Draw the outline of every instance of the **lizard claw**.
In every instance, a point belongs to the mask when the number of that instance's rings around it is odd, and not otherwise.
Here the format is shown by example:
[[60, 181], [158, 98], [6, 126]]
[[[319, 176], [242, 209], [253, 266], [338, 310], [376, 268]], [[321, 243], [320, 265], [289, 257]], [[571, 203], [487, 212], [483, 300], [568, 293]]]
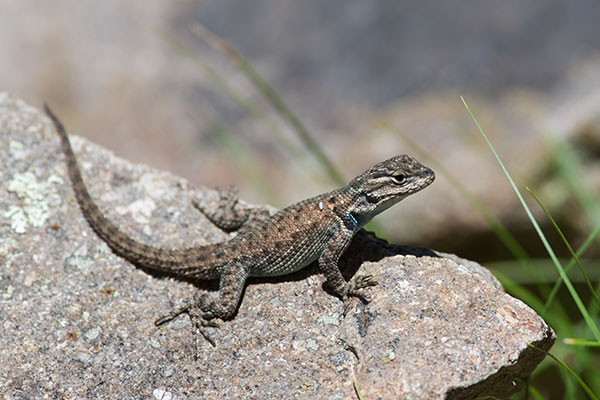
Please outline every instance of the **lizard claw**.
[[378, 285], [378, 282], [374, 279], [372, 275], [355, 275], [347, 284], [346, 289], [346, 293], [341, 297], [344, 303], [344, 307], [343, 314], [345, 317], [350, 307], [350, 298], [355, 297], [359, 298], [363, 303], [368, 303], [371, 301], [371, 297], [365, 294], [360, 290], [365, 288]]
[[[206, 324], [203, 322], [193, 322], [195, 329], [194, 333], [195, 351], [195, 360], [199, 359], [198, 358], [200, 344], [198, 339], [199, 335], [197, 334], [201, 334], [203, 338], [207, 341], [214, 347], [216, 347], [216, 342], [204, 327], [218, 327], [217, 323], [210, 323]], [[208, 322], [210, 321], [205, 321]]]
[[181, 314], [186, 313], [189, 311], [190, 307], [189, 305], [184, 305], [174, 310], [167, 314], [160, 317], [156, 320], [155, 321], [155, 326], [159, 326], [171, 321]]
[[348, 294], [351, 296], [357, 296], [359, 290], [364, 288], [378, 285], [378, 282], [374, 279], [372, 275], [357, 275], [352, 278], [348, 283]]
[[195, 342], [195, 359], [198, 360], [199, 349], [200, 345], [198, 340], [199, 334], [214, 347], [216, 347], [216, 343], [215, 341], [205, 328], [209, 327], [220, 328], [217, 322], [213, 320], [214, 316], [210, 312], [206, 312], [196, 305], [195, 305], [190, 309], [188, 310], [188, 314], [190, 317], [192, 324], [195, 328], [194, 332]]

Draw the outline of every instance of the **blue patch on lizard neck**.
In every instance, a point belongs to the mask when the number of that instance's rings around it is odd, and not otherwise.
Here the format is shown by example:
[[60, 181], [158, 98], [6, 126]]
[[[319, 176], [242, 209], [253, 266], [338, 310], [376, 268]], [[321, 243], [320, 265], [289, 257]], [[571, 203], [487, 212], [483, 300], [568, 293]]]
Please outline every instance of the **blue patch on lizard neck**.
[[348, 213], [347, 215], [348, 223], [349, 221], [349, 225], [348, 227], [353, 230], [358, 228], [360, 225], [359, 221], [356, 218], [352, 213]]

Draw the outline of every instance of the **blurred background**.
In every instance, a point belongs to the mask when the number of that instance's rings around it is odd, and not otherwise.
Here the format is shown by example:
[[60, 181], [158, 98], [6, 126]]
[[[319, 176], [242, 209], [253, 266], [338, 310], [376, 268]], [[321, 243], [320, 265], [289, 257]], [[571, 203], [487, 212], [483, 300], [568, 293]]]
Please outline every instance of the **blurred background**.
[[[390, 241], [428, 247], [473, 259], [493, 269], [510, 291], [520, 288], [544, 297], [538, 284], [554, 283], [558, 276], [519, 202], [462, 103], [463, 96], [495, 146], [560, 257], [570, 255], [550, 223], [524, 187], [530, 187], [550, 211], [576, 249], [600, 223], [598, 200], [600, 171], [600, 4], [597, 0], [467, 1], [459, 2], [316, 0], [296, 1], [266, 0], [96, 1], [58, 0], [52, 2], [0, 0], [0, 88], [39, 108], [48, 101], [72, 132], [109, 148], [121, 157], [181, 175], [200, 186], [237, 185], [244, 200], [280, 207], [339, 186], [339, 177], [323, 163], [322, 152], [345, 182], [374, 163], [400, 153], [412, 154], [438, 172], [435, 184], [379, 217], [377, 231]], [[218, 38], [240, 53], [278, 95], [259, 90], [246, 73], [232, 61], [240, 61]], [[281, 98], [319, 146], [315, 149], [298, 135], [299, 129], [276, 104]], [[598, 238], [585, 254], [590, 279], [598, 281]], [[512, 248], [492, 228], [496, 222], [505, 228], [519, 245]], [[580, 368], [584, 376], [599, 360], [595, 358]], [[523, 266], [524, 260], [537, 268], [532, 276]], [[563, 373], [544, 368], [542, 373], [550, 376]], [[576, 315], [571, 322], [575, 327], [580, 318]]]

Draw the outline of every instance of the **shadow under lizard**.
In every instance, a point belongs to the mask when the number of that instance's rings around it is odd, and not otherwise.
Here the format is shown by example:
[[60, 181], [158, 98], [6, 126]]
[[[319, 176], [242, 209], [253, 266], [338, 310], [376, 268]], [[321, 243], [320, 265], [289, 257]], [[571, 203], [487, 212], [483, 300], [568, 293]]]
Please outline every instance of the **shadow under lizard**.
[[[45, 105], [45, 112], [53, 122], [59, 135], [73, 189], [81, 211], [93, 229], [115, 253], [143, 267], [187, 278], [207, 280], [220, 280], [217, 294], [200, 291], [176, 309], [155, 322], [158, 326], [186, 312], [191, 319], [196, 337], [200, 332], [214, 347], [215, 343], [205, 327], [216, 327], [215, 319], [226, 320], [233, 315], [239, 303], [247, 277], [266, 277], [286, 275], [298, 271], [316, 260], [330, 287], [344, 301], [346, 310], [351, 296], [369, 302], [360, 289], [378, 284], [370, 275], [356, 275], [348, 281], [344, 279], [338, 266], [338, 260], [356, 233], [375, 216], [408, 196], [429, 186], [435, 179], [434, 172], [408, 155], [398, 155], [375, 165], [353, 179], [344, 187], [304, 200], [281, 210], [272, 216], [263, 215], [250, 227], [243, 226], [235, 237], [225, 242], [181, 249], [160, 248], [141, 243], [124, 234], [104, 216], [90, 195], [84, 183], [66, 131], [56, 115]], [[233, 214], [236, 199], [230, 199], [231, 214], [225, 217], [213, 211], [199, 209], [218, 227], [231, 229], [239, 226], [249, 217], [248, 213]], [[196, 341], [196, 355], [199, 348]]]

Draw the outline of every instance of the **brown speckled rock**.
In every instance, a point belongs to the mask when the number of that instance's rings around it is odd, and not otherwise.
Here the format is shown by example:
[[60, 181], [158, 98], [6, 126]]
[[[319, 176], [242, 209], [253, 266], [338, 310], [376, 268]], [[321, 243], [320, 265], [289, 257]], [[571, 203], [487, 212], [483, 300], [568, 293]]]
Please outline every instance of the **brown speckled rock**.
[[[529, 308], [503, 292], [489, 272], [475, 263], [427, 250], [389, 245], [365, 235], [357, 237], [341, 263], [351, 274], [359, 268], [376, 276], [381, 286], [369, 289], [375, 300], [366, 306], [356, 300], [344, 319], [341, 302], [323, 290], [323, 279], [313, 267], [282, 279], [251, 280], [234, 320], [221, 322], [221, 329], [212, 331], [218, 347], [202, 343], [199, 359], [194, 361], [189, 321], [184, 315], [165, 327], [154, 327], [153, 320], [193, 293], [214, 286], [151, 275], [114, 255], [87, 225], [72, 195], [57, 137], [48, 121], [36, 109], [0, 92], [0, 382], [0, 393], [7, 398], [132, 398], [179, 399], [300, 398], [355, 399], [354, 378], [366, 398], [471, 398], [481, 394], [503, 394], [512, 390], [511, 379], [529, 374], [542, 357], [527, 348], [527, 342], [548, 349], [555, 339], [552, 330]], [[91, 193], [105, 213], [130, 236], [156, 246], [180, 247], [226, 240], [227, 234], [214, 228], [191, 204], [192, 197], [213, 202], [214, 191], [197, 191], [181, 178], [143, 166], [133, 165], [76, 136], [72, 139]]]
[[[381, 285], [374, 300], [367, 306], [359, 305], [340, 325], [340, 338], [352, 348], [358, 359], [354, 373], [367, 399], [418, 398], [426, 399], [451, 397], [468, 399], [483, 395], [506, 396], [515, 390], [512, 379], [527, 376], [543, 358], [542, 354], [526, 346], [530, 342], [548, 350], [554, 341], [553, 332], [536, 313], [520, 301], [499, 290], [495, 281], [472, 273], [468, 268], [447, 258], [398, 256], [387, 258], [377, 263], [366, 263], [363, 267], [375, 276]], [[486, 379], [494, 384], [476, 385]]]

